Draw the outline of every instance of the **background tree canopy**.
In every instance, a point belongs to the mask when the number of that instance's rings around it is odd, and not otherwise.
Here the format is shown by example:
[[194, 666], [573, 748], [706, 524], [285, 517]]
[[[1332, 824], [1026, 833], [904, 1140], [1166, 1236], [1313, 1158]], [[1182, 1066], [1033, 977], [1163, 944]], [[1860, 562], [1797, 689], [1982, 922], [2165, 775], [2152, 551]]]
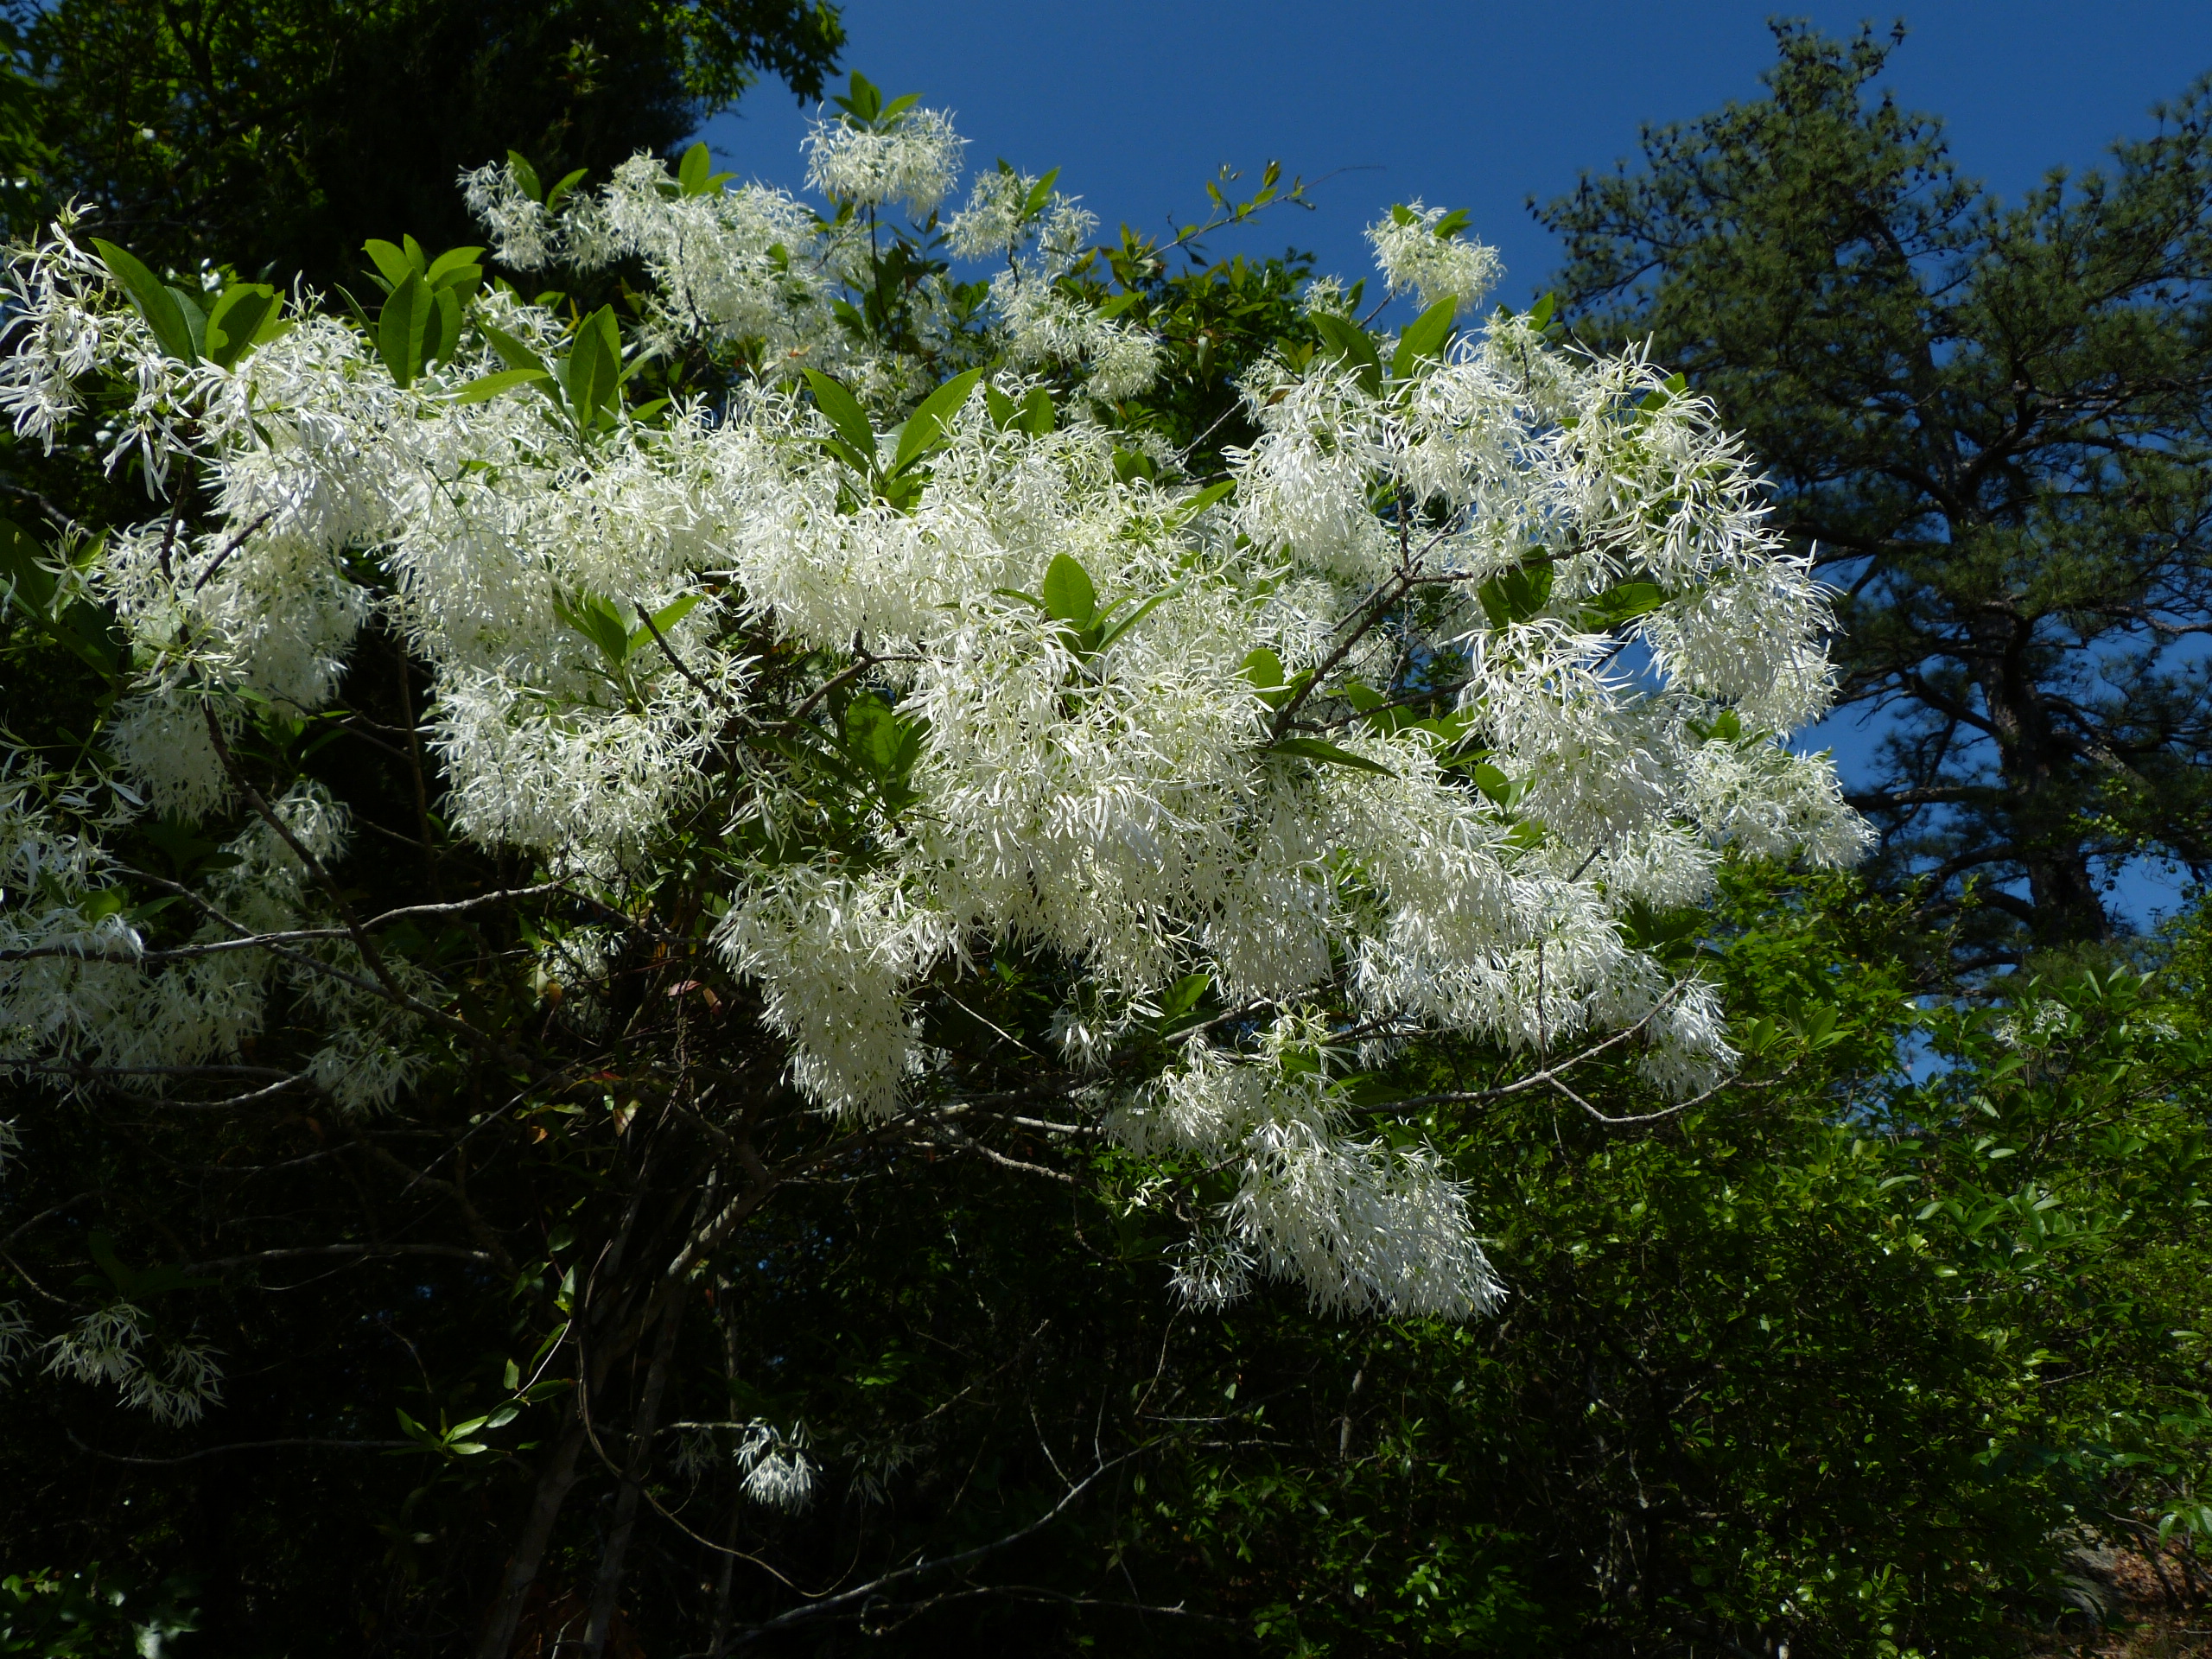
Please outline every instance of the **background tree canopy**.
[[579, 167], [602, 176], [636, 151], [664, 152], [768, 73], [804, 99], [818, 97], [844, 40], [835, 8], [816, 0], [210, 0], [182, 6], [156, 0], [12, 0], [24, 114], [46, 208], [76, 196], [99, 205], [109, 234], [153, 261], [189, 271], [213, 259], [247, 275], [359, 285], [362, 239], [401, 227], [439, 248], [465, 241], [474, 229], [454, 182], [460, 171], [518, 148], [556, 180]]
[[[1891, 837], [1873, 880], [1733, 857], [1709, 908], [1630, 918], [1639, 942], [1722, 988], [1741, 1069], [1679, 1110], [1612, 1050], [1549, 1087], [1528, 1052], [1469, 1039], [1425, 1040], [1390, 1059], [1367, 1098], [1419, 1099], [1387, 1131], [1435, 1145], [1466, 1189], [1509, 1298], [1484, 1321], [1319, 1316], [1287, 1285], [1214, 1313], [1179, 1305], [1160, 1266], [1182, 1217], [1142, 1201], [1147, 1170], [1039, 1109], [975, 1128], [831, 1148], [596, 1386], [607, 1417], [573, 1435], [559, 1331], [620, 1239], [677, 1229], [715, 1147], [652, 1090], [654, 1033], [747, 1031], [749, 992], [651, 952], [563, 980], [502, 909], [420, 921], [391, 950], [467, 965], [466, 1017], [590, 1060], [583, 1084], [540, 1089], [511, 1122], [501, 1064], [458, 1065], [381, 1117], [227, 1081], [187, 1102], [1, 1084], [16, 1137], [0, 1168], [0, 1304], [54, 1311], [125, 1299], [229, 1356], [222, 1402], [184, 1425], [132, 1414], [0, 1322], [0, 1651], [300, 1654], [549, 1656], [615, 1587], [609, 1653], [1086, 1651], [2006, 1656], [2125, 1618], [2115, 1550], [2178, 1611], [2203, 1592], [2212, 1433], [2209, 938], [2199, 912], [2121, 952], [2097, 888], [2110, 860], [2152, 848], [2203, 856], [2202, 539], [2204, 139], [2194, 102], [2115, 173], [1999, 214], [1949, 173], [1935, 124], [1862, 96], [1887, 47], [1784, 30], [1769, 97], [1654, 137], [1646, 166], [1545, 210], [1569, 238], [1566, 319], [1592, 340], [1640, 338], [1749, 431], [1791, 530], [1850, 582], [1846, 694], [1904, 712], [1873, 810]], [[92, 9], [22, 13], [31, 73], [0, 115], [44, 204], [79, 191], [114, 208], [102, 232], [188, 275], [201, 259], [345, 283], [374, 305], [366, 238], [474, 244], [453, 174], [520, 149], [545, 180], [668, 146], [754, 72], [816, 89], [839, 43], [829, 10], [683, 9]], [[1125, 236], [1066, 268], [1057, 290], [1160, 342], [1153, 385], [1102, 410], [1132, 475], [1168, 448], [1207, 478], [1262, 429], [1236, 386], [1269, 354], [1303, 365], [1347, 346], [1312, 316], [1304, 260], [1220, 260]], [[253, 777], [316, 780], [356, 806], [374, 854], [346, 867], [354, 906], [459, 900], [519, 885], [524, 861], [463, 843], [418, 744], [428, 680], [392, 634], [365, 646], [325, 725], [258, 725], [239, 746]], [[87, 750], [115, 668], [110, 618], [39, 582], [24, 546], [144, 513], [139, 480], [16, 440], [5, 460], [20, 505], [0, 620], [0, 728], [54, 765]], [[1011, 951], [931, 1039], [990, 1057], [1012, 1090], [1050, 1044], [1062, 965]], [[928, 238], [880, 248], [849, 327], [897, 335], [927, 283], [982, 305]], [[719, 393], [764, 354], [753, 339], [724, 355], [662, 359], [612, 398]], [[181, 823], [137, 847], [149, 877], [185, 885], [232, 855]], [[512, 1565], [562, 1456], [575, 1481], [518, 1591]], [[1408, 721], [1450, 716], [1444, 661], [1390, 687]], [[563, 1035], [563, 995], [620, 1011], [619, 1040]], [[1224, 1013], [1202, 988], [1159, 1032]], [[293, 1033], [274, 1027], [247, 1060], [276, 1069]], [[626, 615], [614, 655], [658, 649]], [[1042, 372], [1064, 405], [1083, 365]]]
[[1643, 168], [1594, 177], [1541, 213], [1569, 249], [1560, 285], [1580, 334], [1595, 342], [1639, 340], [1722, 398], [1769, 472], [1789, 531], [1848, 594], [1840, 613], [1844, 702], [1889, 716], [1880, 784], [1856, 800], [1883, 825], [1892, 874], [1925, 874], [1942, 916], [1970, 879], [1980, 906], [1961, 938], [1961, 968], [1986, 968], [2113, 933], [2104, 893], [2128, 857], [2169, 856], [2204, 876], [2212, 737], [2202, 640], [2212, 632], [2212, 87], [2203, 81], [2161, 114], [2156, 136], [2120, 146], [2111, 171], [2051, 180], [2017, 207], [2002, 207], [1951, 167], [1937, 122], [1867, 93], [1897, 37], [1841, 42], [1784, 26], [1767, 98], [1646, 135]]

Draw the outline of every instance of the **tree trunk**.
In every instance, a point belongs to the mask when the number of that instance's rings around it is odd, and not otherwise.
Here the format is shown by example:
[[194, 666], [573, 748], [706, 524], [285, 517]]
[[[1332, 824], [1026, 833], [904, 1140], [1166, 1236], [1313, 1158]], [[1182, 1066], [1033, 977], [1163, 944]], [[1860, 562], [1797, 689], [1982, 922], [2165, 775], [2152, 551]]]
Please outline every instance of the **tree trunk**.
[[583, 1659], [600, 1659], [615, 1615], [628, 1544], [634, 1527], [643, 1481], [651, 1465], [653, 1437], [684, 1306], [682, 1295], [671, 1299], [661, 1317], [661, 1326], [632, 1418], [631, 1454], [619, 1490], [612, 1527], [603, 1550], [583, 1643]]
[[476, 1651], [477, 1659], [509, 1659], [516, 1629], [528, 1592], [536, 1578], [562, 1507], [576, 1478], [576, 1465], [586, 1438], [578, 1402], [572, 1401], [569, 1424], [539, 1479], [524, 1528], [506, 1570], [499, 1595], [485, 1624]]
[[[709, 1637], [706, 1650], [707, 1659], [725, 1659], [731, 1633], [732, 1596], [735, 1556], [727, 1550], [720, 1553], [715, 1586], [715, 1600]], [[738, 1332], [729, 1301], [734, 1289], [727, 1280], [721, 1281], [716, 1311], [723, 1338], [725, 1371], [733, 1397], [738, 1376]], [[739, 1534], [746, 1498], [740, 1483], [731, 1499], [727, 1539], [733, 1548]]]
[[2039, 948], [2103, 940], [2111, 937], [2111, 923], [2096, 887], [2085, 836], [2074, 817], [2081, 793], [2067, 776], [2069, 759], [2026, 657], [2034, 649], [2034, 619], [2017, 616], [2007, 618], [2001, 646], [1979, 684], [1996, 732], [2002, 773], [2009, 799], [2008, 830], [2028, 884], [2033, 944]]

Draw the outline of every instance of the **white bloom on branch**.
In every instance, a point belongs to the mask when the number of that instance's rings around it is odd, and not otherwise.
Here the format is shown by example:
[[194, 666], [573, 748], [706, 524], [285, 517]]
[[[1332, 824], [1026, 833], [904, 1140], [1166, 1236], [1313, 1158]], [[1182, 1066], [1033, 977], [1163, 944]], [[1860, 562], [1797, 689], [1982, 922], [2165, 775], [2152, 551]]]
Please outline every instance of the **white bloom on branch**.
[[806, 137], [808, 184], [830, 196], [873, 208], [902, 201], [915, 219], [925, 219], [957, 185], [964, 145], [944, 111], [917, 108], [901, 114], [886, 130], [856, 124], [843, 117], [815, 121]]
[[223, 1371], [218, 1355], [206, 1344], [188, 1338], [156, 1342], [149, 1334], [146, 1315], [131, 1303], [118, 1301], [85, 1315], [44, 1344], [47, 1372], [85, 1383], [111, 1385], [123, 1395], [127, 1404], [165, 1423], [179, 1425], [197, 1421], [210, 1404], [220, 1403]]
[[[1162, 346], [1063, 282], [1092, 223], [1021, 174], [986, 178], [953, 226], [959, 249], [1008, 256], [981, 311], [933, 280], [914, 285], [910, 338], [884, 347], [836, 309], [870, 256], [867, 233], [759, 187], [689, 195], [643, 158], [549, 219], [524, 211], [510, 170], [472, 175], [472, 197], [513, 259], [639, 260], [652, 279], [620, 360], [699, 353], [746, 365], [727, 399], [584, 422], [539, 387], [457, 396], [521, 345], [556, 361], [575, 345], [564, 320], [503, 294], [481, 297], [454, 353], [401, 386], [354, 330], [307, 315], [227, 370], [170, 359], [64, 230], [10, 266], [16, 353], [0, 361], [0, 407], [26, 435], [50, 437], [99, 373], [126, 389], [110, 461], [142, 450], [157, 482], [186, 461], [214, 510], [189, 518], [166, 502], [110, 538], [82, 580], [130, 638], [133, 678], [104, 733], [122, 812], [237, 813], [243, 794], [210, 734], [327, 709], [346, 676], [398, 639], [432, 688], [420, 718], [446, 823], [477, 849], [633, 894], [654, 891], [672, 846], [713, 847], [712, 946], [753, 987], [784, 1078], [821, 1112], [878, 1126], [938, 1105], [959, 1078], [925, 1038], [932, 1014], [1001, 949], [1052, 962], [1066, 991], [1051, 1029], [1090, 1108], [1140, 1156], [1221, 1166], [1234, 1183], [1177, 1270], [1184, 1294], [1210, 1305], [1276, 1276], [1328, 1308], [1476, 1315], [1501, 1295], [1451, 1171], [1427, 1150], [1383, 1139], [1328, 1080], [1344, 1051], [1378, 1063], [1424, 1034], [1460, 1037], [1551, 1061], [1613, 1033], [1652, 1084], [1681, 1099], [1725, 1078], [1734, 1058], [1715, 990], [1632, 940], [1637, 914], [1702, 903], [1721, 848], [1840, 864], [1866, 843], [1827, 762], [1784, 747], [1828, 699], [1826, 595], [1774, 532], [1751, 467], [1714, 409], [1641, 357], [1562, 350], [1522, 318], [1498, 316], [1396, 383], [1327, 351], [1269, 360], [1243, 388], [1255, 442], [1230, 455], [1227, 499], [1202, 503], [1168, 448], [1108, 418], [1158, 372]], [[397, 954], [373, 974], [310, 872], [257, 820], [230, 841], [231, 866], [189, 887], [196, 948], [251, 931], [325, 929], [288, 956], [219, 948], [161, 963], [102, 893], [121, 886], [99, 809], [28, 779], [0, 798], [0, 1057], [17, 1065], [145, 1068], [230, 1058], [275, 1012], [309, 1030], [306, 1078], [352, 1114], [385, 1109], [437, 1059], [429, 1033], [450, 988]], [[956, 181], [959, 143], [942, 115], [915, 111], [884, 130], [823, 122], [809, 139], [811, 181], [846, 201], [931, 212]], [[1497, 276], [1495, 256], [1416, 204], [1373, 232], [1392, 288], [1471, 305]], [[614, 944], [562, 923], [524, 965], [576, 1031], [593, 1030]], [[1225, 1008], [1146, 1077], [1120, 1071], [1176, 988], [1202, 979]], [[302, 789], [272, 809], [322, 866], [343, 857], [350, 826], [332, 799]], [[996, 365], [961, 402], [910, 428], [933, 353]], [[812, 1465], [765, 1440], [747, 1478], [767, 1503], [804, 1497]], [[54, 1362], [103, 1376], [130, 1347], [119, 1324]], [[827, 366], [862, 405], [839, 425], [798, 375]], [[1396, 721], [1387, 704], [1419, 670], [1444, 719]]]
[[525, 189], [511, 161], [489, 164], [461, 173], [460, 181], [469, 212], [493, 235], [493, 256], [508, 269], [524, 271], [539, 270], [550, 263], [556, 256], [557, 234], [553, 219], [542, 203]]
[[0, 1303], [0, 1384], [5, 1384], [13, 1376], [17, 1369], [35, 1350], [32, 1326], [19, 1302]]
[[1437, 233], [1446, 211], [1425, 208], [1418, 199], [1370, 226], [1366, 232], [1392, 296], [1413, 291], [1424, 310], [1448, 297], [1456, 300], [1458, 315], [1474, 312], [1503, 275], [1503, 266], [1493, 247], [1461, 237], [1453, 229]]

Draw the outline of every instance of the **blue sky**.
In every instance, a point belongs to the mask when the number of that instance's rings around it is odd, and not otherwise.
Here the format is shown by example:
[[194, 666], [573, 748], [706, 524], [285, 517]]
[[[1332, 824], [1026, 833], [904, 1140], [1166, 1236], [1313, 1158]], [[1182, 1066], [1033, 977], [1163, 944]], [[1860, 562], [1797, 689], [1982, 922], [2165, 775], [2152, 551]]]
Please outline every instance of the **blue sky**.
[[[1285, 212], [1251, 239], [1270, 251], [1293, 240], [1348, 277], [1369, 268], [1359, 231], [1394, 200], [1468, 207], [1476, 232], [1501, 249], [1510, 270], [1503, 297], [1521, 302], [1538, 292], [1558, 251], [1524, 207], [1634, 151], [1640, 124], [1689, 118], [1732, 98], [1751, 98], [1774, 52], [1764, 21], [1776, 8], [1725, 0], [1557, 0], [1349, 7], [1292, 0], [1122, 0], [1111, 6], [1052, 5], [990, 0], [845, 0], [849, 67], [954, 113], [976, 166], [1003, 157], [1030, 172], [1061, 166], [1061, 188], [1081, 194], [1106, 223], [1160, 233], [1205, 212], [1204, 182], [1225, 163], [1255, 176], [1268, 158], [1313, 181], [1314, 213]], [[1905, 11], [1910, 33], [1885, 79], [1904, 104], [1944, 115], [1961, 166], [2009, 194], [2034, 183], [2050, 165], [2093, 166], [2116, 137], [2149, 130], [2147, 108], [2212, 67], [2212, 3], [2145, 0], [2063, 4], [2044, 0], [1951, 0]], [[725, 167], [778, 183], [799, 184], [798, 143], [810, 114], [772, 80], [704, 130]], [[1885, 29], [1897, 12], [1831, 4], [1783, 10], [1841, 34], [1871, 16]]]
[[[1295, 244], [1348, 279], [1370, 271], [1361, 229], [1396, 200], [1468, 208], [1474, 232], [1499, 248], [1509, 270], [1500, 298], [1523, 304], [1541, 291], [1560, 251], [1525, 205], [1571, 190], [1580, 175], [1634, 155], [1641, 125], [1689, 119], [1732, 99], [1753, 99], [1774, 52], [1765, 20], [1778, 9], [1728, 0], [1560, 0], [1350, 7], [1293, 0], [1122, 0], [1111, 6], [1052, 5], [996, 0], [843, 0], [849, 68], [954, 114], [975, 168], [1002, 158], [1031, 173], [1061, 167], [1059, 188], [1082, 196], [1110, 232], [1123, 222], [1162, 238], [1207, 211], [1204, 184], [1226, 164], [1253, 181], [1270, 158], [1308, 181], [1313, 210], [1282, 209], [1214, 250], [1271, 252]], [[2078, 172], [2099, 164], [2115, 139], [2151, 131], [2149, 108], [2212, 68], [2212, 3], [2174, 0], [1946, 0], [1904, 10], [1908, 35], [1881, 81], [1903, 105], [1943, 117], [1959, 168], [2013, 198], [2056, 165]], [[721, 165], [748, 177], [800, 188], [799, 142], [812, 115], [772, 81], [703, 130]], [[2175, 905], [2179, 887], [2155, 869], [2131, 871], [2120, 897], [2139, 922]], [[1779, 10], [1841, 35], [1870, 18], [1885, 31], [1900, 12], [1817, 3]], [[1862, 769], [1873, 734], [1836, 721], [1808, 736], [1835, 747], [1847, 778]]]

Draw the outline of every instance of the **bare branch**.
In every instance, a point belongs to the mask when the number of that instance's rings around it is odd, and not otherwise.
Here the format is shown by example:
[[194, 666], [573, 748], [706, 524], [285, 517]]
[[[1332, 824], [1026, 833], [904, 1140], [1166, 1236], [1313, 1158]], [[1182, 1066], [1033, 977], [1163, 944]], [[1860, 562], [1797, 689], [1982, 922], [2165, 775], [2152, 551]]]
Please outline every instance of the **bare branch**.
[[72, 1445], [87, 1455], [111, 1462], [140, 1466], [173, 1466], [232, 1452], [298, 1447], [333, 1450], [372, 1450], [424, 1449], [416, 1442], [405, 1440], [337, 1440], [307, 1438], [291, 1438], [224, 1445], [169, 1458], [145, 1458], [111, 1452], [85, 1445], [71, 1432], [67, 1434]]

